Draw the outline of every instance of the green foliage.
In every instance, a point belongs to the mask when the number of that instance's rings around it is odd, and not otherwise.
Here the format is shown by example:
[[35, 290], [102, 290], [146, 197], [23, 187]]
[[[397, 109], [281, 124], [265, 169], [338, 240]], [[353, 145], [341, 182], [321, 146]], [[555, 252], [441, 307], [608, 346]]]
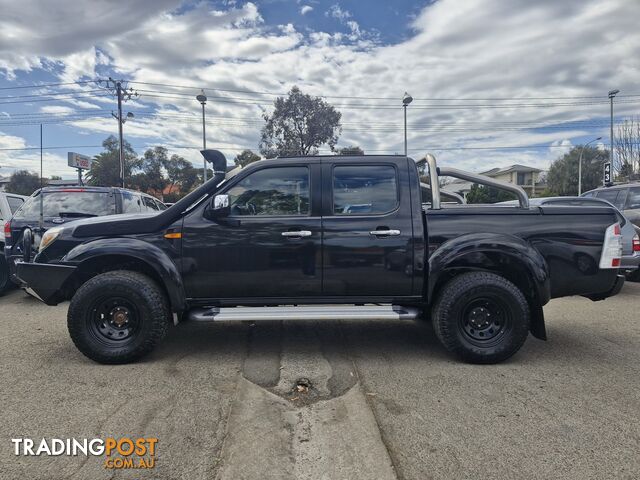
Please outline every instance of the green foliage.
[[[577, 146], [552, 163], [547, 176], [547, 184], [549, 192], [553, 195], [558, 195], [563, 196], [570, 195], [574, 196], [578, 194], [578, 169], [580, 154], [583, 146]], [[608, 161], [609, 155], [608, 151], [602, 151], [592, 147], [586, 147], [582, 153], [582, 193], [598, 187], [602, 184], [603, 164]]]
[[249, 164], [260, 160], [262, 158], [256, 154], [252, 150], [246, 149], [236, 156], [234, 160], [235, 165], [238, 166], [244, 167]]
[[8, 193], [12, 193], [21, 195], [30, 196], [33, 192], [39, 188], [41, 184], [39, 175], [25, 170], [15, 171], [11, 176], [9, 182], [4, 189]]
[[[104, 151], [95, 156], [94, 160], [86, 178], [89, 185], [100, 186], [121, 186], [119, 154], [119, 143], [117, 137], [110, 136], [102, 142]], [[132, 173], [135, 169], [139, 168], [141, 163], [130, 144], [124, 140], [125, 174], [128, 188], [133, 186], [130, 181]]]
[[[200, 183], [198, 173], [198, 169], [194, 168], [192, 164], [181, 156], [173, 154], [167, 161], [165, 165], [169, 188], [168, 195], [174, 195], [174, 189], [177, 188], [182, 196], [192, 190], [196, 185]], [[165, 195], [165, 201], [171, 201], [166, 199]]]
[[506, 201], [515, 200], [516, 196], [510, 192], [492, 187], [477, 184], [473, 184], [470, 190], [467, 194], [466, 199], [468, 204], [491, 204]]
[[169, 160], [168, 156], [168, 152], [165, 147], [159, 146], [147, 150], [141, 159], [139, 167], [141, 171], [133, 176], [131, 180], [132, 185], [142, 191], [147, 192], [163, 192], [168, 183], [163, 173], [163, 169]]
[[338, 149], [337, 152], [340, 155], [348, 155], [355, 156], [364, 155], [364, 151], [358, 146], [349, 146]]
[[260, 151], [265, 158], [272, 158], [278, 156], [312, 155], [317, 154], [317, 148], [324, 144], [328, 145], [333, 151], [342, 129], [340, 124], [341, 114], [332, 106], [319, 97], [315, 97], [302, 93], [299, 88], [294, 86], [290, 91], [287, 97], [278, 97], [274, 103], [274, 111], [271, 115], [265, 114], [263, 118], [266, 123], [261, 132]]

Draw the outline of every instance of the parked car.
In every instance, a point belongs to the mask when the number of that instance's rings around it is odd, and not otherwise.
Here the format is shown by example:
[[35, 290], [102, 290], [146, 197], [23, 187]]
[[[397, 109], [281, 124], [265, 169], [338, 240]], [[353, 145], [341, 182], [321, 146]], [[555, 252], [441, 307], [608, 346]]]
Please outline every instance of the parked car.
[[[204, 149], [203, 154], [214, 166], [214, 177], [164, 212], [148, 217], [121, 216], [84, 219], [47, 230], [34, 263], [18, 262], [18, 277], [49, 306], [70, 299], [67, 322], [71, 338], [81, 352], [95, 361], [114, 364], [133, 361], [149, 353], [167, 333], [172, 317], [197, 321], [299, 319], [417, 319], [424, 315], [431, 317], [436, 334], [446, 349], [468, 362], [496, 363], [518, 352], [529, 334], [546, 340], [543, 306], [552, 298], [578, 294], [598, 301], [619, 293], [625, 278], [618, 271], [622, 250], [617, 211], [612, 208], [580, 206], [530, 208], [524, 189], [483, 176], [436, 166], [435, 157], [427, 155], [432, 197], [428, 207], [423, 209], [417, 164], [406, 156], [322, 156], [271, 159], [253, 163], [226, 176], [226, 160], [220, 152]], [[439, 188], [439, 174], [508, 190], [520, 200], [517, 206], [442, 204]], [[416, 266], [408, 276], [404, 270], [385, 269], [386, 256], [400, 252]], [[339, 261], [347, 252], [351, 260], [348, 264]]]
[[[570, 197], [546, 197], [530, 199], [530, 204], [537, 206], [545, 205], [552, 206], [593, 206], [602, 205], [615, 208], [618, 214], [618, 218], [621, 228], [623, 252], [620, 269], [626, 274], [628, 280], [636, 281], [640, 281], [640, 228], [629, 221], [618, 209], [605, 199], [596, 197]], [[506, 201], [499, 204], [508, 205], [510, 204], [515, 205], [516, 201]]]
[[640, 183], [631, 183], [599, 188], [586, 192], [582, 196], [587, 198], [592, 197], [606, 200], [617, 208], [636, 226], [640, 227]]
[[[139, 214], [163, 211], [167, 208], [163, 203], [151, 196], [140, 192], [120, 188], [83, 186], [84, 187], [45, 187], [34, 192], [14, 214], [12, 219], [8, 219], [4, 224], [4, 234], [7, 239], [5, 246], [5, 257], [13, 281], [17, 282], [14, 265], [16, 260], [23, 257], [25, 231], [31, 240], [32, 250], [37, 251], [42, 235], [49, 229], [80, 218], [95, 217], [127, 213]], [[42, 226], [40, 226], [41, 199], [43, 211]]]
[[[5, 222], [9, 220], [12, 216], [22, 205], [27, 197], [20, 195], [9, 193], [0, 192], [0, 222], [3, 226]], [[8, 265], [3, 255], [0, 255], [0, 295], [12, 285], [10, 277]], [[4, 229], [0, 233], [0, 252], [4, 252], [5, 240], [5, 233]]]

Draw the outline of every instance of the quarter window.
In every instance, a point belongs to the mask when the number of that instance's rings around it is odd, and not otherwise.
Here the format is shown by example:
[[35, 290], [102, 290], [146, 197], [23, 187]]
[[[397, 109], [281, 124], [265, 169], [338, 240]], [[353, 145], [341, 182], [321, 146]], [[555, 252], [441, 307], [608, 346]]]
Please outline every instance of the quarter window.
[[367, 166], [360, 165], [356, 166], [336, 166], [333, 170], [333, 215], [385, 214], [393, 210], [398, 206], [398, 195], [396, 171], [393, 166], [385, 165], [373, 165]]
[[275, 167], [262, 169], [251, 174], [242, 180], [228, 191], [231, 215], [236, 216], [275, 216], [308, 215], [310, 206], [309, 172], [308, 167]]

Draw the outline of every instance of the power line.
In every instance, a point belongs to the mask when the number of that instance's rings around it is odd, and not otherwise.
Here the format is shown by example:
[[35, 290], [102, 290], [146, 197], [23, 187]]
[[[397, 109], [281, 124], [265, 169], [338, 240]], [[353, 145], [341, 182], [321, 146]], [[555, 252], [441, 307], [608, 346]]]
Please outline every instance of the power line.
[[67, 85], [77, 85], [90, 83], [98, 81], [98, 79], [94, 79], [92, 80], [81, 81], [67, 82], [63, 82], [43, 84], [34, 84], [30, 85], [16, 86], [0, 87], [0, 90], [25, 89], [31, 89], [40, 88], [53, 87]]

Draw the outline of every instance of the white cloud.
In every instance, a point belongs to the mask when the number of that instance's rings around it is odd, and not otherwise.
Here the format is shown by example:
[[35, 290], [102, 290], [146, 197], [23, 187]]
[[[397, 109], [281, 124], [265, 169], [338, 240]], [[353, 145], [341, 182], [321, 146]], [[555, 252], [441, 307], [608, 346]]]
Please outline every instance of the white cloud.
[[304, 15], [313, 11], [313, 7], [309, 5], [305, 5], [301, 7], [300, 12], [301, 15]]
[[[292, 25], [266, 26], [257, 6], [250, 2], [216, 10], [204, 2], [175, 12], [177, 2], [135, 2], [127, 7], [135, 21], [129, 21], [126, 7], [115, 8], [126, 19], [111, 23], [106, 1], [60, 0], [60, 12], [77, 11], [78, 30], [63, 27], [65, 17], [54, 13], [48, 18], [28, 4], [22, 17], [10, 6], [0, 19], [0, 68], [9, 76], [16, 70], [30, 70], [52, 61], [64, 67], [60, 78], [78, 78], [108, 67], [117, 74], [137, 81], [194, 86], [190, 89], [132, 84], [141, 91], [138, 110], [160, 109], [165, 116], [156, 120], [138, 116], [124, 127], [133, 144], [199, 145], [202, 140], [195, 95], [203, 85], [210, 98], [207, 107], [209, 145], [221, 147], [230, 158], [244, 147], [257, 147], [262, 109], [269, 109], [274, 96], [212, 90], [206, 86], [230, 90], [282, 92], [297, 84], [306, 92], [325, 96], [343, 112], [344, 131], [339, 145], [361, 145], [368, 153], [403, 152], [401, 95], [408, 90], [416, 99], [408, 108], [410, 154], [419, 156], [432, 148], [444, 163], [478, 171], [519, 162], [543, 167], [587, 134], [608, 137], [606, 92], [614, 87], [625, 93], [639, 93], [640, 59], [637, 54], [640, 37], [635, 21], [640, 15], [640, 3], [621, 0], [514, 1], [507, 3], [497, 0], [440, 0], [424, 7], [411, 23], [412, 36], [396, 44], [387, 46], [367, 36], [350, 12], [335, 4], [325, 14], [344, 25], [346, 32], [305, 31]], [[69, 125], [79, 132], [113, 133], [115, 126], [111, 119], [90, 118]], [[597, 100], [515, 100], [519, 107], [493, 108], [506, 103], [494, 98], [588, 96], [603, 95]], [[110, 108], [112, 97], [58, 101], [79, 108]], [[620, 97], [615, 105], [618, 116], [636, 113], [638, 105]], [[546, 145], [541, 149], [472, 150], [468, 147]], [[176, 151], [199, 163], [196, 149]], [[490, 100], [424, 101], [428, 98], [483, 99]], [[545, 130], [523, 129], [532, 125], [553, 125]], [[547, 108], [533, 106], [545, 102], [565, 103]], [[589, 120], [590, 128], [565, 123]], [[156, 98], [151, 95], [173, 96], [178, 98]], [[383, 104], [394, 108], [368, 108]], [[14, 42], [20, 34], [26, 41]], [[336, 97], [377, 97], [369, 99]]]
[[353, 15], [347, 10], [345, 10], [340, 7], [339, 4], [334, 4], [325, 12], [325, 16], [329, 16], [335, 18], [339, 20], [344, 21], [351, 17]]

